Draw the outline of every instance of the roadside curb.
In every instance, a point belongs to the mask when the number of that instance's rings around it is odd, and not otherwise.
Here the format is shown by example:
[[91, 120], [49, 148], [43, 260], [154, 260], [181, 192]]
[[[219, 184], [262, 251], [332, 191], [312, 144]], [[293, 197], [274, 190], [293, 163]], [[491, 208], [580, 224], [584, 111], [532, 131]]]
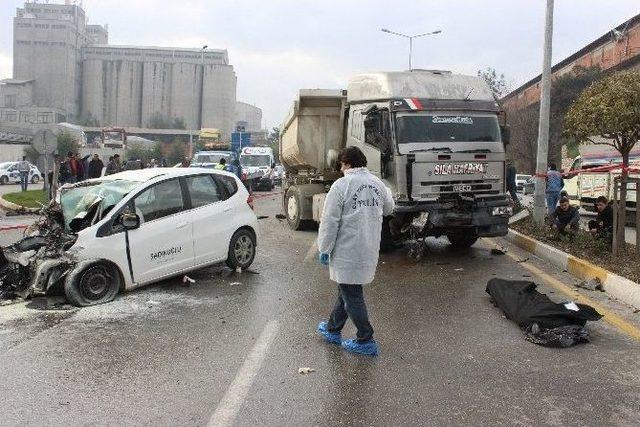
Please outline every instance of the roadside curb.
[[39, 208], [27, 208], [8, 201], [6, 200], [2, 197], [0, 197], [0, 207], [1, 207], [7, 210], [22, 212], [29, 213], [36, 213], [41, 209]]
[[636, 308], [640, 308], [640, 284], [606, 270], [551, 246], [543, 243], [516, 231], [509, 229], [508, 234], [504, 238], [508, 241], [525, 250], [539, 257], [557, 267], [569, 273], [575, 277], [582, 280], [587, 280], [595, 278], [599, 279], [602, 284], [603, 290], [610, 295]]

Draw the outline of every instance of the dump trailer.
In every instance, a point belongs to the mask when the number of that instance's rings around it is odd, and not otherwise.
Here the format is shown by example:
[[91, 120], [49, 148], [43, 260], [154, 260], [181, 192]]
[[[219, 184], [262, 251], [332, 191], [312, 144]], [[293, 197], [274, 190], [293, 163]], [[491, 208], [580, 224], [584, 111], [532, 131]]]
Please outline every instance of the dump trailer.
[[445, 71], [412, 70], [405, 72], [383, 72], [358, 75], [351, 79], [346, 90], [302, 89], [299, 93], [281, 128], [280, 150], [282, 163], [287, 171], [283, 184], [283, 206], [290, 228], [299, 229], [311, 221], [320, 222], [325, 197], [333, 182], [341, 176], [337, 165], [338, 153], [346, 146], [356, 146], [365, 153], [370, 171], [382, 179], [392, 192], [396, 205], [393, 217], [386, 219], [383, 228], [383, 243], [430, 236], [447, 236], [454, 246], [470, 246], [481, 236], [505, 236], [511, 208], [505, 189], [505, 155], [504, 144], [508, 142], [509, 133], [505, 118], [486, 83], [478, 77], [458, 75]]

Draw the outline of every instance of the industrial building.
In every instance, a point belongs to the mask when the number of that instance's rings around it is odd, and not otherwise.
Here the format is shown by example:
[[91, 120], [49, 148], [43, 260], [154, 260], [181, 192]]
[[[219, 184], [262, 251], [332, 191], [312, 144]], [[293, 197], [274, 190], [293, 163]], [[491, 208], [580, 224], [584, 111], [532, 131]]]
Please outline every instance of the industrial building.
[[235, 111], [235, 121], [236, 127], [240, 126], [244, 127], [244, 130], [248, 132], [256, 132], [262, 130], [262, 110], [256, 106], [243, 102], [236, 102]]
[[88, 25], [84, 9], [68, 1], [63, 4], [26, 2], [22, 8], [18, 8], [14, 20], [14, 44], [13, 79], [7, 79], [0, 84], [0, 126], [22, 127], [29, 123], [48, 124], [89, 118], [104, 126], [149, 127], [152, 118], [182, 119], [188, 129], [217, 128], [227, 137], [234, 128], [236, 120], [236, 76], [226, 50], [208, 49], [189, 49], [108, 45], [108, 26]]

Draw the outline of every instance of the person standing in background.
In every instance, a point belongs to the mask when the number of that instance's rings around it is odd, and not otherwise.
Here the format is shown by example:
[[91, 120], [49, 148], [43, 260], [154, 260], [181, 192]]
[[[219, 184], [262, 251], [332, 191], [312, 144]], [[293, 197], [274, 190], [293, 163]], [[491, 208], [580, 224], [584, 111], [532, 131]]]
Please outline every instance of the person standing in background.
[[88, 177], [91, 178], [97, 178], [101, 176], [104, 165], [98, 154], [94, 154], [92, 159], [89, 163], [88, 170]]
[[522, 207], [519, 199], [517, 195], [517, 191], [516, 180], [517, 170], [512, 160], [507, 160], [506, 177], [506, 184], [507, 190], [511, 196], [516, 210], [520, 210]]
[[31, 168], [30, 163], [26, 160], [26, 156], [23, 156], [22, 160], [18, 164], [18, 171], [20, 176], [21, 188], [21, 192], [26, 192], [28, 188], [29, 179], [29, 175]]
[[560, 193], [564, 185], [563, 177], [561, 173], [557, 171], [557, 167], [555, 163], [550, 163], [546, 179], [546, 195], [547, 207], [548, 215], [550, 216], [554, 214], [560, 198]]

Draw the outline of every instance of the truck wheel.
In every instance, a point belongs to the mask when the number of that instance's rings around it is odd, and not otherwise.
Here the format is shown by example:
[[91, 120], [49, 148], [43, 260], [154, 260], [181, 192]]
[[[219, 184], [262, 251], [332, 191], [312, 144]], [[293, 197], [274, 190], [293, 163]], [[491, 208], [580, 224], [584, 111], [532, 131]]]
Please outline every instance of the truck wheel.
[[307, 222], [301, 219], [302, 212], [302, 208], [301, 197], [299, 190], [295, 187], [290, 187], [287, 192], [285, 199], [285, 206], [284, 206], [287, 219], [289, 225], [292, 230], [302, 230]]
[[8, 184], [9, 180], [7, 176], [3, 176], [1, 177], [0, 178], [0, 185], [4, 185]]
[[474, 232], [470, 231], [466, 233], [462, 232], [459, 232], [447, 234], [447, 237], [451, 244], [455, 248], [467, 248], [473, 245], [478, 239], [478, 237]]
[[77, 306], [81, 307], [105, 303], [113, 300], [119, 291], [121, 284], [120, 274], [115, 267], [104, 262], [97, 262], [87, 265], [83, 270], [76, 274], [69, 275], [64, 285], [64, 291], [68, 301]]
[[256, 240], [254, 235], [248, 229], [241, 229], [234, 234], [230, 242], [228, 257], [226, 261], [227, 266], [233, 270], [238, 268], [245, 269], [249, 267], [253, 263], [256, 252]]

